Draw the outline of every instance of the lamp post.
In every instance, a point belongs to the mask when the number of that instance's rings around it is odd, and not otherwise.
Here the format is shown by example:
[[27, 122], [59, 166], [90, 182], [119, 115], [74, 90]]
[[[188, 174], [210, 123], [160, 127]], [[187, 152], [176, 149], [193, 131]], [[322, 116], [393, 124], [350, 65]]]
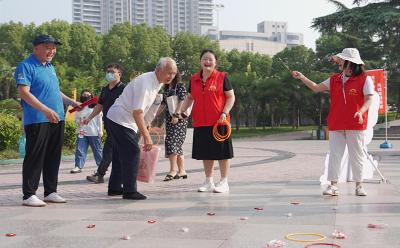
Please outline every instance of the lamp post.
[[217, 16], [217, 32], [216, 39], [218, 42], [220, 37], [219, 32], [219, 11], [224, 8], [224, 5], [222, 4], [214, 4], [214, 8], [216, 12]]

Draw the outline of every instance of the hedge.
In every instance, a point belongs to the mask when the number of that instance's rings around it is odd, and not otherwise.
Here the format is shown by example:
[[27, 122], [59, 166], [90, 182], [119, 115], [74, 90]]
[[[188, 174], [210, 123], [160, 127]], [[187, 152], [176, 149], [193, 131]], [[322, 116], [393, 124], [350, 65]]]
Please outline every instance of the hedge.
[[21, 124], [17, 117], [14, 116], [9, 114], [4, 113], [0, 113], [0, 151], [7, 149], [17, 149], [18, 145], [19, 138], [21, 134]]

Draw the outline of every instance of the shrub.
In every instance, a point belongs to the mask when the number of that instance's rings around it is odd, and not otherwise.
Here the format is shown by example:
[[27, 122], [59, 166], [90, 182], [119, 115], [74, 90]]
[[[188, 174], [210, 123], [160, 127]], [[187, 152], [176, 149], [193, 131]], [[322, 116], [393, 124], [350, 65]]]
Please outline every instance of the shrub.
[[76, 132], [77, 126], [75, 122], [73, 121], [65, 121], [64, 141], [64, 146], [65, 146], [71, 149], [74, 149], [76, 145]]
[[0, 150], [11, 149], [17, 149], [19, 137], [21, 133], [21, 127], [20, 122], [15, 116], [3, 113], [0, 113]]
[[10, 114], [16, 116], [18, 116], [20, 119], [22, 112], [22, 108], [20, 102], [17, 100], [11, 98], [9, 99], [1, 100], [0, 103], [0, 111], [1, 113]]

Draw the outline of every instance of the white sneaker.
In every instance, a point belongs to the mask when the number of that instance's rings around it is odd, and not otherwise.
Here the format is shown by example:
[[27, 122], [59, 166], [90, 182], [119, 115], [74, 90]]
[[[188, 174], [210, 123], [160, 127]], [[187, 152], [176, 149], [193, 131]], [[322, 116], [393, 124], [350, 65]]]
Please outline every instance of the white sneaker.
[[325, 189], [327, 190], [323, 191], [323, 195], [325, 195], [338, 196], [339, 194], [339, 192], [338, 187], [331, 185], [330, 185]]
[[217, 193], [224, 193], [229, 192], [229, 186], [227, 181], [221, 182], [222, 181], [218, 182], [215, 186], [214, 192]]
[[211, 182], [205, 181], [203, 185], [198, 188], [198, 192], [212, 192], [214, 190], [215, 186], [213, 182]]
[[367, 194], [363, 187], [360, 185], [357, 187], [356, 188], [355, 194], [358, 196], [367, 196]]
[[59, 195], [55, 192], [54, 192], [50, 194], [44, 198], [44, 202], [55, 203], [66, 203], [66, 200]]
[[46, 203], [39, 199], [36, 195], [33, 195], [28, 198], [29, 199], [23, 200], [23, 201], [22, 205], [26, 206], [35, 207], [43, 207], [47, 205]]
[[80, 173], [82, 170], [78, 167], [76, 167], [69, 172], [71, 173]]

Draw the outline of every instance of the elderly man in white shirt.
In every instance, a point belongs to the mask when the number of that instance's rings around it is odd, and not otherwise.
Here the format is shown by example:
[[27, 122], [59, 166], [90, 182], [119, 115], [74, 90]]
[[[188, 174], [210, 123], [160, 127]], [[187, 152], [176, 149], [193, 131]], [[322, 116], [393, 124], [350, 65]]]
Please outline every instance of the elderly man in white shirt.
[[172, 58], [164, 57], [159, 60], [154, 71], [143, 74], [137, 77], [125, 87], [123, 92], [108, 111], [106, 120], [109, 125], [113, 142], [112, 168], [108, 188], [108, 195], [113, 196], [122, 195], [123, 199], [140, 200], [146, 199], [147, 197], [138, 192], [136, 180], [140, 158], [139, 136], [138, 131], [142, 135], [144, 143], [144, 151], [151, 151], [153, 143], [145, 123], [144, 117], [155, 100], [158, 93], [163, 84], [169, 84], [175, 76], [177, 72], [176, 62]]

